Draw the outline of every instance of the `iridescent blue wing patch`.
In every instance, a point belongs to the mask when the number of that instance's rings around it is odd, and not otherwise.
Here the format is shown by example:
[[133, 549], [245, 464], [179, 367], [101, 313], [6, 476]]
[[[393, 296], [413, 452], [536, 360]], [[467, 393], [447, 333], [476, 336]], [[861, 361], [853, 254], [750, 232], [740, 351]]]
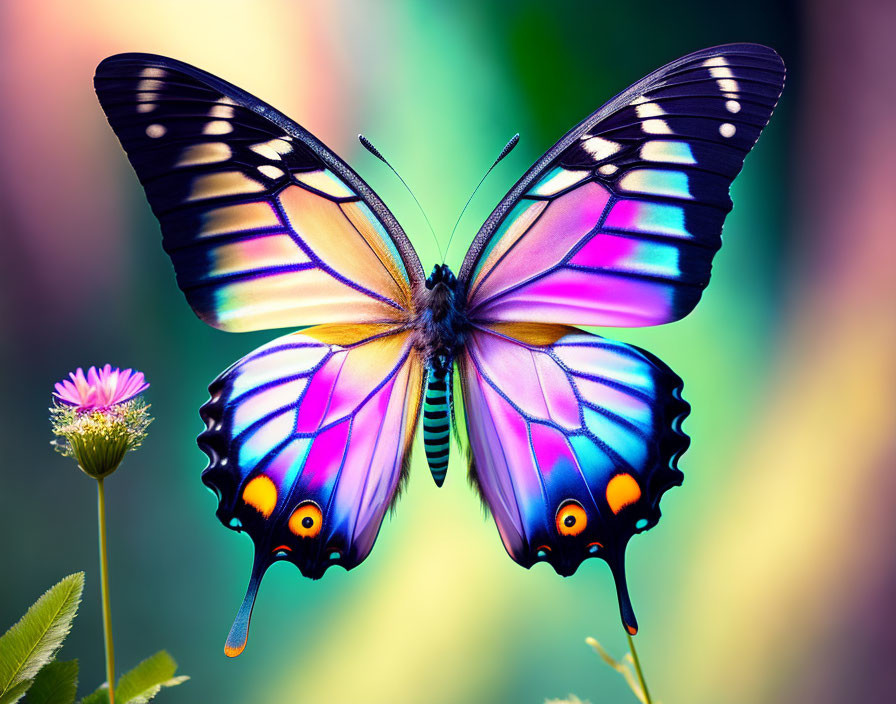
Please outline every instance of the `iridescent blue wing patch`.
[[199, 438], [200, 447], [209, 455], [209, 465], [201, 478], [219, 497], [217, 516], [226, 527], [249, 534], [255, 546], [255, 561], [247, 592], [224, 651], [233, 657], [245, 647], [251, 611], [262, 575], [274, 561], [293, 562], [305, 576], [317, 580], [333, 564], [350, 569], [361, 563], [371, 551], [385, 514], [399, 490], [418, 417], [422, 394], [423, 366], [409, 333], [378, 325], [322, 326], [283, 336], [245, 356], [210, 385], [211, 400], [200, 410], [208, 428]]
[[471, 475], [492, 515], [508, 554], [526, 568], [544, 560], [563, 576], [572, 575], [584, 559], [595, 557], [606, 560], [615, 577], [623, 623], [631, 634], [638, 629], [627, 591], [624, 569], [624, 551], [631, 536], [653, 527], [659, 519], [661, 495], [683, 480], [676, 463], [690, 442], [680, 427], [690, 408], [681, 398], [682, 380], [657, 358], [641, 349], [562, 326], [512, 323], [475, 326], [459, 362], [471, 456]]

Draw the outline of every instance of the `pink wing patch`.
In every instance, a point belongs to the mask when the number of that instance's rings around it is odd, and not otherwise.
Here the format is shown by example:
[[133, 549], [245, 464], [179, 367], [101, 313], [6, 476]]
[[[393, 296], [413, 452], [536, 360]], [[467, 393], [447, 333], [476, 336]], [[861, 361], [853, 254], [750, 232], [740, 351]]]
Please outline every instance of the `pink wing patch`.
[[509, 321], [608, 326], [643, 326], [671, 322], [687, 315], [695, 306], [710, 278], [712, 258], [721, 245], [722, 224], [731, 206], [729, 188], [770, 117], [783, 86], [784, 68], [779, 56], [765, 46], [741, 44], [713, 48], [693, 53], [660, 69], [610, 101], [571, 130], [528, 171], [498, 205], [475, 238], [457, 278], [467, 289], [474, 321]]
[[[527, 208], [520, 213], [529, 222], [524, 228], [516, 227], [515, 238], [498, 257], [493, 251], [477, 270], [470, 288], [471, 317], [483, 321], [535, 321], [565, 324], [615, 326], [638, 326], [659, 324], [672, 320], [680, 286], [676, 283], [682, 274], [677, 246], [652, 239], [648, 240], [604, 230], [603, 226], [619, 207], [629, 205], [624, 201], [611, 202], [611, 192], [595, 182], [589, 182], [553, 199], [544, 207], [544, 201], [530, 201], [543, 205], [535, 218]], [[627, 208], [625, 222], [638, 224], [638, 209]]]
[[520, 283], [535, 278], [562, 263], [573, 248], [593, 231], [600, 221], [610, 196], [606, 189], [595, 183], [590, 183], [558, 198], [547, 206], [492, 267], [481, 270], [472, 282], [469, 299], [471, 310], [499, 296]]
[[212, 398], [200, 411], [208, 427], [198, 442], [211, 459], [202, 479], [219, 497], [218, 517], [227, 527], [248, 533], [255, 545], [256, 555], [250, 587], [227, 644], [228, 654], [237, 655], [245, 643], [251, 609], [260, 580], [268, 566], [279, 559], [295, 563], [306, 577], [319, 578], [332, 564], [351, 569], [363, 561], [371, 551], [386, 511], [395, 499], [406, 472], [406, 460], [417, 421], [422, 394], [423, 366], [408, 334], [385, 326], [320, 326], [281, 337], [249, 354], [226, 371], [209, 387]]
[[560, 574], [569, 575], [588, 557], [601, 557], [611, 565], [616, 576], [624, 622], [636, 627], [625, 588], [622, 564], [624, 547], [632, 535], [655, 525], [660, 516], [659, 501], [665, 490], [682, 482], [676, 463], [689, 441], [679, 428], [690, 407], [680, 397], [681, 380], [659, 360], [637, 348], [559, 326], [542, 326], [534, 336], [531, 326], [510, 324], [493, 327], [476, 327], [460, 360], [465, 414], [472, 453], [472, 476], [492, 513], [508, 554], [524, 567], [545, 560]]

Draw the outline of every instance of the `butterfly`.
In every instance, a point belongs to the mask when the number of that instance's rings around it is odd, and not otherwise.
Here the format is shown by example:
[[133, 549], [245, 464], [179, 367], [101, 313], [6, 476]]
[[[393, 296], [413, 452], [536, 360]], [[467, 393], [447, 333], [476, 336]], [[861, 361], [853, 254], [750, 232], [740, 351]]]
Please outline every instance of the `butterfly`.
[[332, 566], [357, 567], [370, 553], [387, 511], [396, 501], [406, 478], [415, 429], [422, 424], [425, 456], [438, 486], [446, 479], [457, 377], [468, 440], [469, 472], [511, 558], [526, 568], [543, 561], [566, 577], [590, 556], [605, 559], [614, 575], [623, 625], [633, 635], [638, 628], [626, 584], [623, 555], [631, 537], [657, 524], [661, 496], [684, 478], [676, 463], [691, 442], [680, 426], [691, 408], [681, 397], [682, 381], [666, 364], [645, 350], [584, 331], [580, 326], [652, 326], [680, 320], [696, 306], [707, 283], [730, 202], [729, 187], [769, 119], [784, 86], [784, 64], [772, 48], [736, 43], [688, 54], [639, 80], [570, 130], [519, 179], [477, 232], [456, 276], [444, 263], [427, 277], [406, 233], [373, 190], [319, 139], [272, 107], [220, 78], [174, 59], [145, 54], [120, 54], [101, 61], [94, 76], [97, 96], [157, 215], [179, 285], [199, 319], [230, 332], [300, 327], [256, 349], [224, 371], [209, 387], [210, 399], [199, 411], [207, 427], [197, 440], [210, 461], [201, 479], [218, 497], [217, 516], [226, 527], [249, 534], [256, 550], [247, 592], [225, 645], [228, 657], [243, 652], [259, 583], [271, 563], [288, 560], [314, 580]]

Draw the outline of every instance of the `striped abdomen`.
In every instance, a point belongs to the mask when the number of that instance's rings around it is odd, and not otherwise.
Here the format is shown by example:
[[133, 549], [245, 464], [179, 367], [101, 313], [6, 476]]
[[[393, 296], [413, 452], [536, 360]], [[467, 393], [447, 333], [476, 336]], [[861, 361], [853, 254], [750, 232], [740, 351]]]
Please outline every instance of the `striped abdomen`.
[[450, 389], [451, 383], [450, 362], [444, 363], [440, 356], [429, 370], [423, 412], [423, 434], [426, 457], [434, 480], [437, 486], [442, 486], [447, 472], [450, 440]]

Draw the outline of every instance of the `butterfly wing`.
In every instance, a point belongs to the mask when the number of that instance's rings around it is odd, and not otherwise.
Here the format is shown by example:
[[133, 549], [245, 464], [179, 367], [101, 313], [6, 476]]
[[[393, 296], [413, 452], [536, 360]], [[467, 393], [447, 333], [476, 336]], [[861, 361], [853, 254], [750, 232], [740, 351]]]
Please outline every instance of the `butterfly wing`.
[[680, 427], [690, 408], [681, 398], [681, 379], [658, 359], [643, 350], [563, 326], [511, 323], [475, 327], [459, 360], [471, 457], [471, 476], [493, 516], [508, 554], [525, 568], [546, 560], [560, 575], [569, 576], [590, 556], [606, 559], [615, 576], [623, 621], [631, 634], [637, 629], [624, 578], [624, 550], [632, 535], [655, 526], [660, 516], [659, 501], [666, 490], [681, 483], [682, 475], [675, 464], [690, 442]]
[[728, 189], [776, 105], [784, 80], [784, 65], [775, 51], [759, 45], [737, 44], [698, 51], [661, 68], [623, 92], [571, 130], [527, 172], [500, 203], [476, 236], [459, 273], [471, 317], [482, 320], [549, 322], [580, 325], [619, 326], [655, 325], [681, 319], [693, 309], [709, 279], [713, 255], [720, 248], [722, 223], [732, 206]]
[[413, 290], [422, 284], [423, 272], [412, 245], [390, 212], [358, 175], [313, 135], [268, 105], [236, 87], [195, 67], [164, 57], [142, 54], [122, 54], [105, 59], [97, 68], [94, 85], [102, 107], [145, 188], [148, 200], [162, 227], [164, 247], [174, 263], [178, 283], [197, 315], [216, 328], [237, 331], [328, 323], [376, 322], [406, 319], [411, 308]]
[[273, 561], [286, 560], [296, 564], [304, 575], [317, 580], [334, 563], [350, 570], [364, 560], [372, 548], [385, 513], [399, 492], [421, 403], [423, 367], [409, 334], [381, 324], [344, 326], [320, 326], [283, 336], [249, 354], [224, 372], [209, 388], [211, 398], [200, 411], [208, 427], [198, 440], [210, 461], [202, 480], [219, 496], [217, 515], [225, 526], [248, 533], [255, 546], [255, 560], [249, 589], [227, 643], [226, 654], [236, 656], [245, 646], [252, 607], [260, 579]]

